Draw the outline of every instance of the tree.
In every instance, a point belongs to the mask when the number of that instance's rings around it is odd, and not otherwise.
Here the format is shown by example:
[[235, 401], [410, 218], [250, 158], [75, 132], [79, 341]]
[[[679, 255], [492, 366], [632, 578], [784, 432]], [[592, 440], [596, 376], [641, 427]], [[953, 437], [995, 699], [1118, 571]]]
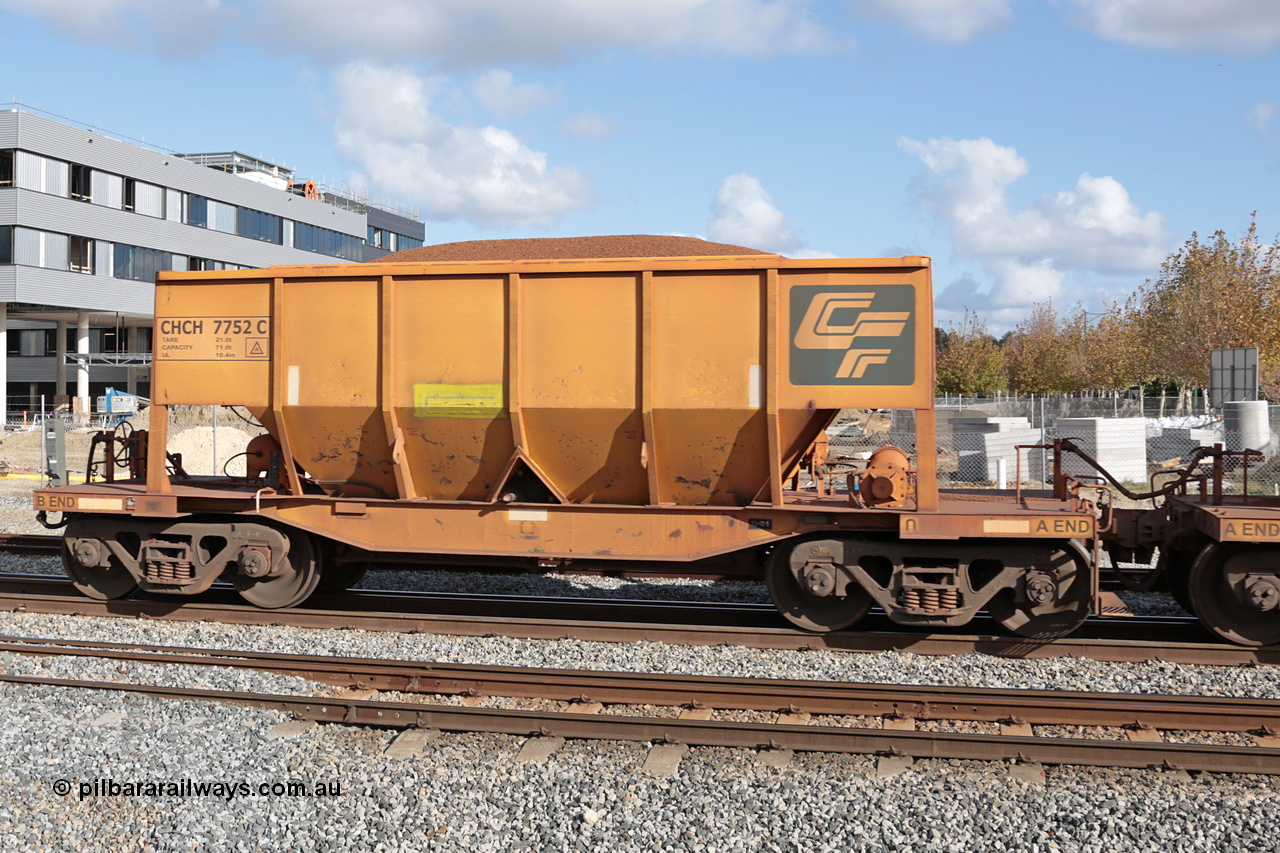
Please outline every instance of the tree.
[[1043, 394], [1068, 393], [1083, 388], [1073, 369], [1083, 330], [1078, 323], [1063, 324], [1050, 301], [1034, 304], [1028, 317], [1015, 328], [1004, 348], [1010, 388], [1018, 392]]
[[1007, 387], [1003, 352], [978, 315], [966, 307], [958, 327], [953, 325], [947, 331], [936, 336], [937, 346], [937, 393], [990, 393]]
[[1081, 307], [1074, 321], [1080, 340], [1073, 367], [1079, 386], [1089, 389], [1119, 391], [1149, 380], [1151, 359], [1139, 333], [1134, 302], [1132, 297], [1126, 304], [1112, 303], [1106, 307], [1095, 323], [1090, 323], [1087, 315]]
[[1205, 243], [1195, 234], [1167, 258], [1157, 279], [1148, 281], [1139, 292], [1138, 332], [1145, 350], [1154, 354], [1149, 371], [1154, 379], [1179, 388], [1179, 412], [1189, 411], [1193, 390], [1208, 386], [1210, 349], [1259, 346], [1264, 377], [1275, 377], [1280, 363], [1280, 280], [1276, 264], [1280, 261], [1280, 242], [1267, 247], [1258, 242], [1255, 220], [1241, 240], [1233, 241], [1221, 230]]

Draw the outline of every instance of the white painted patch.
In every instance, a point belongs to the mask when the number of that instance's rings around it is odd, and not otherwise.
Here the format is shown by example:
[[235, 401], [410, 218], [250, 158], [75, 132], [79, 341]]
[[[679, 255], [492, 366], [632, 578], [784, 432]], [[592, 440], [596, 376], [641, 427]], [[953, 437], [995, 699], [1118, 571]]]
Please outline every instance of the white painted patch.
[[508, 511], [508, 519], [511, 521], [548, 521], [548, 514], [546, 510], [523, 509], [512, 509]]
[[753, 364], [748, 367], [749, 373], [748, 379], [749, 403], [749, 408], [760, 408], [763, 404], [764, 392], [764, 377], [762, 366], [757, 364]]

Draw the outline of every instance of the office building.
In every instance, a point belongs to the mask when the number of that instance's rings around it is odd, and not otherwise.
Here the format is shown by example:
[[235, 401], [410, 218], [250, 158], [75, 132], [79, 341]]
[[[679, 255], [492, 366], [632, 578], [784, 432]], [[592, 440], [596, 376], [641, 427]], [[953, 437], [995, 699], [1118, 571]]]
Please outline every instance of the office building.
[[83, 411], [108, 385], [147, 396], [155, 272], [162, 270], [210, 270], [370, 260], [390, 252], [422, 245], [425, 229], [415, 212], [386, 207], [344, 192], [297, 180], [291, 170], [236, 152], [179, 155], [40, 113], [20, 104], [0, 105], [0, 340], [8, 357], [0, 360], [0, 388], [6, 389], [8, 420], [60, 399]]

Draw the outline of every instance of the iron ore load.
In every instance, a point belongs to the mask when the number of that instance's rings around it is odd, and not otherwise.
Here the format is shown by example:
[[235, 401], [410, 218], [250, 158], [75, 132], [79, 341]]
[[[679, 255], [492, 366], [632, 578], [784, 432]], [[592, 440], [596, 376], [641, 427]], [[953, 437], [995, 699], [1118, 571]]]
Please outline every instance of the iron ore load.
[[[983, 609], [1008, 630], [1033, 638], [1072, 632], [1096, 606], [1100, 509], [1084, 496], [1088, 479], [1056, 473], [1051, 492], [940, 491], [935, 437], [932, 296], [928, 258], [794, 260], [756, 254], [729, 256], [360, 264], [158, 275], [150, 432], [101, 437], [108, 459], [129, 461], [129, 479], [103, 464], [104, 481], [37, 491], [34, 508], [65, 521], [64, 563], [77, 588], [94, 598], [116, 598], [135, 591], [195, 595], [221, 577], [262, 608], [296, 606], [318, 589], [345, 589], [371, 561], [541, 568], [659, 564], [692, 571], [715, 565], [763, 578], [780, 612], [799, 628], [820, 632], [848, 628], [877, 604], [897, 623], [925, 627], [962, 625]], [[244, 469], [218, 476], [189, 476], [166, 447], [169, 406], [243, 406], [266, 430], [250, 444]], [[825, 431], [842, 408], [912, 410], [914, 445], [881, 448], [865, 461], [837, 466], [824, 459]], [[1148, 550], [1161, 526], [1104, 510], [1102, 527], [1125, 531], [1127, 554]], [[1212, 543], [1182, 536], [1179, 566]]]

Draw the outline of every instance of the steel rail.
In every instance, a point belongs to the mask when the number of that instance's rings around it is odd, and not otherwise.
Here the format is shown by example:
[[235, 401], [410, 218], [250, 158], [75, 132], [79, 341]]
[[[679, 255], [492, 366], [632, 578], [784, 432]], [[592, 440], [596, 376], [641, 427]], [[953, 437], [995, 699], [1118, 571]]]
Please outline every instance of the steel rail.
[[572, 738], [679, 743], [694, 746], [789, 749], [803, 751], [903, 755], [924, 758], [1037, 761], [1042, 763], [1141, 768], [1162, 767], [1215, 772], [1280, 774], [1280, 748], [1055, 738], [1024, 736], [721, 721], [433, 705], [348, 698], [324, 698], [126, 684], [0, 674], [0, 683], [46, 687], [129, 692], [158, 698], [239, 704], [278, 710], [299, 719], [361, 725]]
[[[635, 622], [651, 614], [654, 620], [706, 625], [711, 624], [739, 627], [780, 627], [795, 630], [778, 612], [773, 603], [666, 599], [615, 598], [585, 594], [572, 596], [497, 593], [358, 589], [337, 593], [316, 593], [306, 602], [312, 610], [335, 610], [508, 616], [523, 609], [536, 610], [540, 616], [574, 617], [579, 611], [608, 608], [630, 616]], [[1183, 631], [1199, 624], [1193, 617], [1128, 616], [1107, 618], [1093, 617], [1088, 622], [1090, 632], [1132, 636], [1137, 625], [1143, 633]], [[80, 597], [67, 578], [60, 575], [0, 573], [0, 591]], [[135, 593], [133, 599], [148, 601], [245, 604], [229, 583], [216, 582], [210, 590], [191, 598]], [[880, 608], [874, 606], [862, 624], [878, 627], [892, 624]]]
[[0, 636], [0, 652], [39, 656], [77, 656], [133, 662], [240, 668], [298, 676], [330, 684], [417, 693], [533, 698], [612, 704], [638, 704], [837, 715], [879, 716], [992, 722], [1006, 720], [1045, 725], [1120, 726], [1173, 730], [1260, 732], [1280, 730], [1280, 702], [1264, 699], [977, 688], [943, 685], [903, 685], [535, 668], [308, 655]]
[[58, 556], [61, 552], [62, 537], [57, 535], [37, 534], [0, 534], [0, 553], [31, 556]]
[[[362, 590], [314, 595], [308, 600], [306, 609], [363, 613], [398, 613], [439, 616], [444, 615], [520, 617], [535, 614], [540, 619], [570, 619], [732, 627], [736, 629], [779, 628], [797, 632], [770, 603], [619, 598], [586, 595], [570, 596], [454, 592]], [[1206, 641], [1212, 638], [1193, 617], [1132, 616], [1121, 618], [1092, 618], [1078, 636], [1091, 639], [1186, 639], [1188, 632], [1200, 631]], [[61, 596], [85, 600], [65, 578], [47, 575], [0, 574], [0, 596], [6, 592]], [[219, 582], [198, 597], [182, 598], [137, 594], [132, 600], [167, 603], [201, 603], [245, 607], [245, 603], [229, 584]], [[860, 625], [857, 631], [902, 631], [878, 608], [874, 608]], [[992, 624], [980, 616], [975, 627]], [[947, 629], [941, 633], [960, 633], [959, 629]]]
[[[438, 603], [438, 598], [386, 593], [357, 593], [341, 597], [342, 609], [298, 608], [266, 611], [243, 603], [211, 603], [204, 599], [121, 599], [102, 601], [81, 596], [67, 581], [41, 575], [34, 580], [11, 584], [0, 581], [0, 610], [53, 614], [308, 628], [334, 628], [466, 636], [499, 636], [523, 639], [571, 639], [613, 642], [652, 642], [695, 645], [728, 645], [765, 649], [816, 650], [864, 652], [903, 651], [925, 655], [976, 653], [1012, 658], [1038, 659], [1063, 656], [1114, 662], [1160, 661], [1213, 665], [1280, 664], [1280, 647], [1248, 647], [1205, 641], [1206, 634], [1195, 620], [1177, 618], [1090, 620], [1078, 636], [1042, 641], [1007, 636], [969, 633], [927, 633], [897, 630], [887, 621], [862, 623], [881, 630], [808, 634], [786, 627], [752, 627], [675, 623], [676, 602], [660, 602], [653, 610], [664, 622], [614, 621], [628, 603], [610, 599], [581, 599], [579, 604], [592, 619], [521, 618], [500, 607], [507, 615], [475, 616], [385, 609], [395, 600], [421, 602], [426, 598]], [[679, 603], [699, 617], [727, 605]], [[1133, 639], [1123, 627], [1146, 634], [1154, 633], [1167, 639]]]
[[[650, 563], [640, 563], [621, 568], [601, 568], [569, 565], [560, 569], [564, 573], [577, 575], [619, 577], [633, 580], [660, 579], [722, 580], [756, 581], [763, 584], [763, 578], [744, 572], [695, 572], [673, 569]], [[47, 534], [0, 534], [0, 553], [34, 556], [60, 556], [62, 536]], [[469, 572], [492, 574], [525, 574], [530, 568], [497, 565], [393, 563], [374, 564], [374, 568], [395, 568], [402, 570]], [[1102, 590], [1124, 590], [1125, 586], [1116, 575], [1115, 568], [1102, 568], [1100, 582]], [[1124, 570], [1128, 575], [1143, 576], [1154, 570], [1140, 567]]]

